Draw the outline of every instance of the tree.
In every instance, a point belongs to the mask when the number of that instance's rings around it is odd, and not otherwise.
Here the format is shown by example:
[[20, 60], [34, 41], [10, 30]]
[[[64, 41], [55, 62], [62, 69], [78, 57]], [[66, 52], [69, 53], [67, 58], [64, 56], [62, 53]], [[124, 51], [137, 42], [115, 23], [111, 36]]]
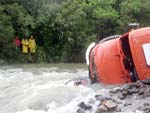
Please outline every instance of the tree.
[[128, 23], [133, 22], [137, 22], [141, 24], [141, 26], [148, 26], [150, 22], [149, 17], [150, 19], [150, 14], [149, 16], [150, 10], [150, 1], [146, 0], [133, 0], [135, 1], [128, 0], [124, 0], [121, 4], [121, 8], [120, 13], [121, 11], [120, 18], [120, 23], [122, 30]]
[[33, 24], [31, 16], [30, 16], [22, 6], [17, 3], [13, 3], [9, 4], [5, 4], [0, 6], [0, 17], [1, 15], [0, 24], [1, 24], [0, 29], [0, 35], [1, 41], [0, 39], [1, 51], [1, 58], [8, 58], [12, 59], [16, 56], [17, 58], [18, 54], [17, 56], [18, 53], [15, 51], [13, 42], [15, 35], [19, 35], [19, 37], [24, 37], [29, 35], [30, 33], [30, 28]]
[[59, 61], [68, 62], [79, 62], [84, 61], [84, 57], [85, 51], [87, 47], [90, 43], [94, 41], [98, 41], [107, 36], [115, 34], [121, 34], [126, 27], [128, 23], [133, 22], [139, 22], [143, 26], [148, 26], [150, 22], [149, 17], [150, 19], [150, 1], [146, 0], [133, 0], [135, 1], [127, 0], [27, 0], [1, 0], [0, 3], [0, 39], [1, 37], [0, 44], [1, 48], [7, 48], [0, 50], [1, 58], [8, 55], [10, 59], [13, 56], [18, 56], [18, 53], [14, 52], [13, 47], [13, 43], [11, 43], [13, 39], [14, 35], [18, 34], [20, 38], [24, 37], [28, 37], [32, 34], [35, 38], [39, 49], [38, 50], [35, 56], [45, 56], [42, 58], [38, 58], [45, 60], [49, 62], [61, 62]]

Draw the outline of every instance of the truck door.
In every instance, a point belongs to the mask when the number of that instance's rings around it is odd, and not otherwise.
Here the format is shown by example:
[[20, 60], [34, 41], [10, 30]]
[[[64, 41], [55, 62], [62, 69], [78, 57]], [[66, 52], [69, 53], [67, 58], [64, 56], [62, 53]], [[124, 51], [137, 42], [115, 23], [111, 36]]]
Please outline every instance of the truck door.
[[140, 80], [144, 80], [145, 79], [150, 78], [150, 27], [146, 27], [148, 28], [144, 28], [138, 29], [129, 33], [129, 42], [130, 46], [133, 59], [134, 64], [136, 69], [136, 71]]

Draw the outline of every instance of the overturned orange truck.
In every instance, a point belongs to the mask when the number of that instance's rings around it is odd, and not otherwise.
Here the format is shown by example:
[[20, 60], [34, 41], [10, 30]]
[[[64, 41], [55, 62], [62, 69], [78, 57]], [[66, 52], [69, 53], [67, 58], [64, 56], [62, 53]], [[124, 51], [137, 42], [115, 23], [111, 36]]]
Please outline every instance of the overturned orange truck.
[[122, 35], [112, 36], [100, 41], [100, 42], [96, 44], [94, 43], [90, 44], [86, 52], [86, 58], [87, 64], [89, 67], [89, 76], [91, 80], [91, 81], [95, 82], [96, 81], [101, 82], [107, 84], [122, 84], [126, 83], [135, 82], [138, 80], [144, 80], [150, 78], [150, 27], [145, 27], [147, 28], [141, 28], [125, 33]]

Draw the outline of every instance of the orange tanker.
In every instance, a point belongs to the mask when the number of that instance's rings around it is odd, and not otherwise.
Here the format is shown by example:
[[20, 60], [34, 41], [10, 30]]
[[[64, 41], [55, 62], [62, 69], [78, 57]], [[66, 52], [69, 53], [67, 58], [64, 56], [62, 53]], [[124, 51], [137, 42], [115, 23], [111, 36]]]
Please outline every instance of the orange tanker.
[[92, 43], [88, 48], [86, 52], [86, 58], [87, 64], [89, 67], [89, 75], [92, 82], [96, 81], [108, 84], [122, 84], [127, 83], [134, 82], [138, 80], [143, 80], [149, 78], [150, 78], [150, 27], [145, 27], [147, 28], [142, 28], [134, 30], [133, 30], [122, 35], [112, 36], [103, 40], [101, 40], [98, 44]]

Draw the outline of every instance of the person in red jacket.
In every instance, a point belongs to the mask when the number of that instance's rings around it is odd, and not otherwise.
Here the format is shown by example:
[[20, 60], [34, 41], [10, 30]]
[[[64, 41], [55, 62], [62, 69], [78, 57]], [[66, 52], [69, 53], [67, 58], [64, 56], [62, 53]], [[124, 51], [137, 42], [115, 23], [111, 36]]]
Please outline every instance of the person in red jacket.
[[17, 35], [14, 41], [14, 43], [17, 51], [18, 47], [19, 49], [21, 45], [21, 42], [18, 37]]

